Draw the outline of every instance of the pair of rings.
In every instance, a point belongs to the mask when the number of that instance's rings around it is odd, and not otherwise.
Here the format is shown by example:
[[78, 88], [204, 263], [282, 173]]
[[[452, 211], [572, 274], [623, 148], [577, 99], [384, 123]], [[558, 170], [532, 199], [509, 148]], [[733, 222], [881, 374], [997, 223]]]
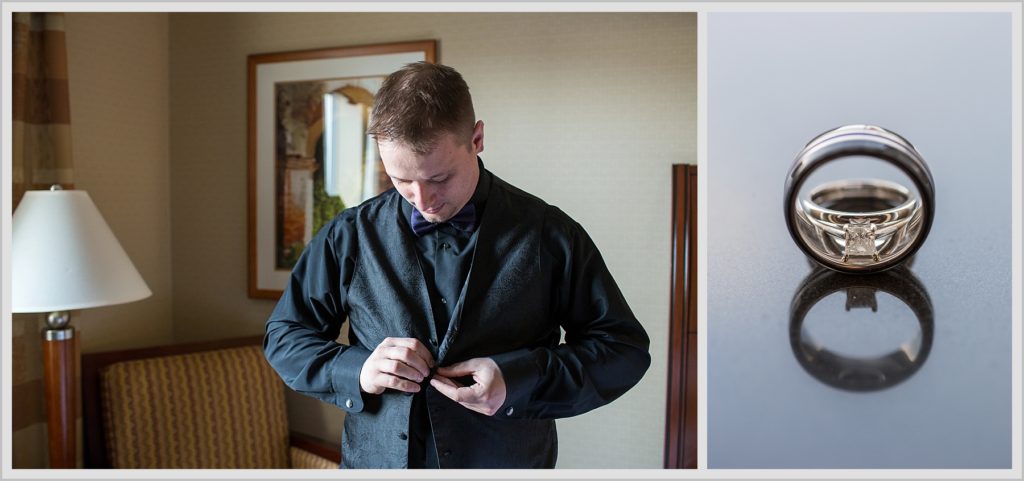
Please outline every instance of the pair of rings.
[[[894, 132], [872, 125], [848, 125], [827, 131], [813, 138], [797, 156], [786, 180], [784, 202], [787, 226], [795, 242], [808, 256], [824, 266], [840, 272], [859, 273], [879, 272], [895, 266], [914, 254], [927, 238], [935, 213], [935, 190], [932, 175], [923, 158], [910, 142]], [[805, 197], [798, 196], [804, 183], [812, 172], [832, 161], [853, 156], [867, 156], [888, 162], [898, 168], [910, 178], [916, 188], [915, 192], [898, 183], [877, 179], [851, 179], [828, 182], [811, 189]]]

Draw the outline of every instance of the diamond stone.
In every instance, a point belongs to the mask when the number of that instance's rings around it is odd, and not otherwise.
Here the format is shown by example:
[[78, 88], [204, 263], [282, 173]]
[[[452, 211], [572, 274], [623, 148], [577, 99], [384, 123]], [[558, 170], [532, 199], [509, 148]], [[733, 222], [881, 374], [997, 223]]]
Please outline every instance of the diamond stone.
[[875, 248], [875, 225], [865, 218], [853, 218], [850, 222], [844, 226], [845, 238], [844, 262], [851, 256], [871, 256], [877, 260], [877, 254]]

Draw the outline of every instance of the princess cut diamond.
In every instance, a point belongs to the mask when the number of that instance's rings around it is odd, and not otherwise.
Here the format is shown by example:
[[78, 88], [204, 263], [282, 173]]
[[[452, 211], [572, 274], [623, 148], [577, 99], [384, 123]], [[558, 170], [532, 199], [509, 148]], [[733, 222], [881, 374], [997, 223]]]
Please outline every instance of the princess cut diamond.
[[853, 218], [850, 222], [844, 226], [845, 240], [845, 246], [843, 262], [846, 262], [850, 256], [870, 256], [877, 261], [878, 257], [875, 248], [875, 234], [876, 226], [867, 219], [863, 218]]

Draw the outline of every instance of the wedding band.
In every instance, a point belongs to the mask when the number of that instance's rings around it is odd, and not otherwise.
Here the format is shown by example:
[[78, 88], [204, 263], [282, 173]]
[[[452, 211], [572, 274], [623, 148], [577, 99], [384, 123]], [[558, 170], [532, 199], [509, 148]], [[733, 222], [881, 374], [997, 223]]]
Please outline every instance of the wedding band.
[[[933, 342], [934, 332], [933, 307], [927, 292], [922, 283], [903, 265], [885, 272], [864, 276], [850, 276], [820, 267], [811, 272], [796, 291], [790, 307], [790, 344], [797, 361], [811, 376], [828, 385], [848, 391], [873, 391], [891, 387], [907, 379], [923, 365], [929, 354]], [[821, 300], [839, 291], [847, 291], [846, 311], [856, 308], [870, 308], [874, 312], [878, 311], [876, 292], [887, 292], [908, 306], [915, 315], [919, 324], [918, 334], [888, 354], [871, 358], [862, 358], [838, 354], [812, 339], [804, 327], [804, 320], [809, 311]]]
[[[808, 256], [826, 267], [843, 272], [860, 273], [878, 272], [893, 267], [914, 254], [927, 237], [934, 217], [934, 181], [922, 156], [904, 137], [880, 127], [869, 125], [848, 125], [825, 132], [812, 139], [797, 156], [786, 180], [784, 205], [787, 227], [795, 242]], [[904, 186], [893, 182], [875, 179], [855, 179], [830, 182], [816, 187], [803, 199], [797, 198], [802, 186], [811, 173], [831, 161], [852, 156], [867, 156], [888, 162], [903, 171], [915, 184], [917, 196]]]

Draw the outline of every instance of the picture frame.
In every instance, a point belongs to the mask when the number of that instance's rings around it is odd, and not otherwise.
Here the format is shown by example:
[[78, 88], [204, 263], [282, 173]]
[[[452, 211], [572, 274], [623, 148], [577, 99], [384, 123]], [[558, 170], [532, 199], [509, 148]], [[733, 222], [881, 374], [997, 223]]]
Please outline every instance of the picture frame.
[[365, 135], [365, 129], [374, 95], [385, 77], [407, 64], [419, 61], [436, 62], [437, 40], [419, 41], [257, 54], [249, 55], [247, 63], [248, 184], [248, 295], [252, 298], [278, 299], [283, 292], [295, 262], [305, 246], [322, 225], [344, 208], [354, 205], [390, 187], [379, 161], [375, 143]]

